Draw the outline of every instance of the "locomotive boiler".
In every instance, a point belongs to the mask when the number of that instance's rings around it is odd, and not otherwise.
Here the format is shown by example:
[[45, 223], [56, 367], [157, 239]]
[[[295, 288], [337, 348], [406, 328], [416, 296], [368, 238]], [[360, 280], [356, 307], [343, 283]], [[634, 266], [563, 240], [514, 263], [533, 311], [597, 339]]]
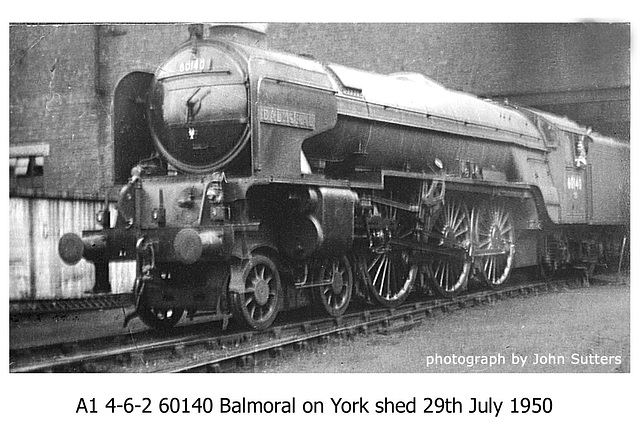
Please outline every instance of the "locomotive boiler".
[[[254, 42], [259, 35], [251, 29], [212, 30], [208, 38], [195, 26], [191, 37], [154, 72], [134, 72], [122, 78], [114, 94], [114, 176], [126, 182], [118, 194], [117, 213], [99, 212], [103, 229], [62, 236], [59, 246], [61, 258], [70, 265], [85, 257], [96, 266], [96, 290], [106, 290], [109, 260], [136, 260], [136, 316], [155, 329], [174, 327], [183, 314], [204, 311], [224, 320], [232, 317], [255, 329], [269, 328], [280, 310], [312, 306], [334, 317], [343, 314], [354, 295], [390, 307], [399, 305], [415, 290], [452, 297], [465, 289], [470, 278], [476, 276], [494, 288], [501, 286], [515, 267], [541, 265], [547, 274], [567, 265], [596, 265], [619, 253], [619, 239], [627, 232], [629, 204], [611, 199], [628, 193], [629, 145], [594, 135], [589, 129], [554, 115], [493, 102], [448, 89], [416, 73], [381, 75], [265, 49]], [[604, 177], [615, 166], [623, 171], [607, 177], [607, 185], [594, 185], [594, 176]]]

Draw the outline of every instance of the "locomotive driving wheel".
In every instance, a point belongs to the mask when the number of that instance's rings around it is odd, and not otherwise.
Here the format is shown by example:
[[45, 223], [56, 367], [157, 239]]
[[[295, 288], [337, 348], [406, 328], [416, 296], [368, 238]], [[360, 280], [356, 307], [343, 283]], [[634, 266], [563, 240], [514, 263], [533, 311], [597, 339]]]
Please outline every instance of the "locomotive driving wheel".
[[316, 277], [314, 284], [319, 284], [314, 289], [314, 298], [318, 307], [331, 316], [336, 317], [340, 316], [347, 310], [353, 291], [353, 276], [351, 266], [347, 257], [338, 257], [331, 259], [326, 259], [320, 262], [317, 268]]
[[415, 231], [403, 217], [396, 207], [380, 204], [373, 204], [373, 213], [369, 220], [370, 241], [369, 252], [366, 263], [366, 275], [371, 294], [375, 301], [382, 305], [389, 307], [399, 306], [404, 302], [410, 293], [417, 275], [417, 266], [409, 261], [408, 251], [400, 246], [393, 244], [392, 239], [405, 239], [414, 235]]
[[275, 319], [279, 309], [282, 292], [280, 278], [276, 265], [269, 257], [262, 255], [256, 255], [231, 267], [231, 279], [229, 288], [232, 293], [234, 317], [247, 326], [257, 330], [263, 330], [269, 327]]
[[[427, 238], [427, 242], [431, 245], [445, 250], [450, 249], [454, 251], [468, 250], [471, 243], [471, 223], [466, 205], [462, 200], [448, 199], [440, 211]], [[436, 257], [425, 266], [426, 274], [432, 287], [438, 295], [451, 298], [456, 296], [465, 286], [470, 273], [472, 264], [467, 252], [462, 256], [448, 256]]]
[[476, 252], [488, 254], [480, 257], [480, 271], [484, 280], [491, 288], [496, 289], [503, 285], [511, 272], [515, 250], [515, 240], [513, 220], [510, 211], [502, 204], [492, 202], [487, 206], [481, 207], [478, 211], [474, 230], [475, 234]]

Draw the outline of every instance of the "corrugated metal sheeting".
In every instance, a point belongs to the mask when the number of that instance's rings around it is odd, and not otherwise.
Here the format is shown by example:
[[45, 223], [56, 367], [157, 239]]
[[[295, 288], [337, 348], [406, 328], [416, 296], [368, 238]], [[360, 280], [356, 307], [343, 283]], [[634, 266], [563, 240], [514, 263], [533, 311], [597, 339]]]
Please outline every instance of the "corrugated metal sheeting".
[[[60, 259], [57, 252], [58, 240], [64, 233], [71, 232], [81, 235], [83, 230], [96, 229], [95, 214], [102, 206], [102, 202], [93, 200], [25, 197], [10, 197], [10, 300], [69, 298], [77, 298], [83, 296], [93, 288], [95, 278], [93, 265], [83, 260], [77, 266], [67, 266]], [[111, 262], [110, 267], [110, 280], [113, 292], [122, 293], [131, 291], [135, 275], [135, 262]]]

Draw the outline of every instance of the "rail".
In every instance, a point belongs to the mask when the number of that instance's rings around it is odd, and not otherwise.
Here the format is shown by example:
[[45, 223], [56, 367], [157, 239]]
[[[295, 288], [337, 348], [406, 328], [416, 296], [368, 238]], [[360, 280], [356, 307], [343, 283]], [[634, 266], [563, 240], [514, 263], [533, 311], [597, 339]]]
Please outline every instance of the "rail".
[[395, 309], [379, 308], [354, 311], [338, 318], [320, 318], [279, 325], [263, 332], [212, 330], [212, 322], [202, 323], [176, 330], [174, 334], [165, 336], [149, 331], [55, 345], [25, 349], [10, 350], [10, 372], [230, 372], [255, 367], [262, 360], [280, 356], [288, 349], [302, 349], [316, 342], [322, 343], [331, 338], [351, 337], [356, 334], [375, 332], [391, 332], [405, 329], [418, 325], [425, 319], [434, 314], [487, 303], [504, 298], [548, 292], [556, 288], [582, 286], [588, 282], [580, 273], [570, 278], [513, 285], [500, 290], [487, 290], [465, 294], [453, 299], [430, 299], [408, 303]]

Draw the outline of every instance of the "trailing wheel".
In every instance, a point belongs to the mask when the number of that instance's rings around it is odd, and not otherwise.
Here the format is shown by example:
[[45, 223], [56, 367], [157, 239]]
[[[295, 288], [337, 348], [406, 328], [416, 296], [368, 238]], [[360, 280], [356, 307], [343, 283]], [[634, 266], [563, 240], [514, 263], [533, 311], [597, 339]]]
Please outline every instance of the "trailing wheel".
[[331, 316], [336, 317], [340, 316], [347, 310], [353, 291], [353, 276], [351, 266], [347, 257], [335, 257], [337, 258], [323, 260], [317, 267], [314, 283], [319, 286], [313, 289], [314, 299], [318, 308]]
[[475, 234], [476, 252], [484, 255], [480, 257], [480, 271], [484, 280], [491, 288], [496, 289], [503, 285], [511, 273], [515, 251], [515, 232], [511, 213], [503, 204], [492, 203], [479, 209], [476, 217]]
[[248, 259], [231, 266], [231, 279], [229, 288], [232, 298], [234, 317], [247, 326], [257, 330], [267, 329], [274, 321], [279, 310], [282, 293], [280, 278], [276, 265], [271, 259], [263, 255], [255, 255]]
[[369, 253], [366, 259], [366, 267], [367, 283], [374, 300], [384, 306], [393, 307], [401, 305], [407, 298], [411, 291], [417, 275], [417, 266], [409, 261], [409, 254], [404, 248], [393, 243], [393, 239], [405, 239], [414, 235], [414, 229], [407, 224], [411, 223], [403, 220], [397, 208], [381, 204], [374, 204], [374, 211], [369, 223], [370, 239]]
[[540, 252], [539, 259], [541, 276], [546, 279], [551, 279], [558, 275], [566, 266], [570, 260], [569, 245], [566, 236], [561, 232], [545, 233], [541, 238], [541, 242], [539, 245]]
[[[436, 256], [425, 268], [431, 286], [439, 296], [454, 297], [465, 288], [472, 264], [467, 252], [470, 248], [472, 235], [471, 224], [466, 204], [462, 200], [448, 199], [440, 211], [427, 238], [427, 242], [432, 246], [446, 250], [452, 250], [451, 256]], [[466, 251], [461, 254], [461, 250]]]

